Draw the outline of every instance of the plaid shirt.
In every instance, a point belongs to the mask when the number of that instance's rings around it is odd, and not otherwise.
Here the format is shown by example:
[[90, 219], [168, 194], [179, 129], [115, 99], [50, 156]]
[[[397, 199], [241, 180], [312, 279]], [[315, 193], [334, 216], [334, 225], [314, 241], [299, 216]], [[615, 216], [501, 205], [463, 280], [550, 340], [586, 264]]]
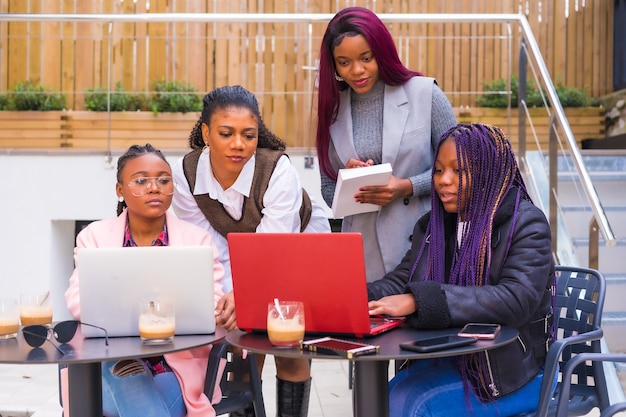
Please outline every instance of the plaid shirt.
[[[165, 360], [163, 356], [158, 356], [156, 357], [144, 358], [143, 360], [146, 366], [151, 372], [153, 376], [165, 372], [172, 372], [172, 370]], [[168, 246], [169, 241], [166, 222], [165, 221], [162, 232], [155, 238], [151, 244], [151, 246]], [[123, 247], [137, 247], [138, 245], [134, 240], [131, 233], [127, 216], [124, 236]]]
[[[161, 232], [152, 242], [151, 246], [169, 246], [169, 241], [166, 221]], [[134, 247], [138, 246], [133, 238], [129, 227], [128, 216], [127, 217], [123, 245], [123, 247]]]

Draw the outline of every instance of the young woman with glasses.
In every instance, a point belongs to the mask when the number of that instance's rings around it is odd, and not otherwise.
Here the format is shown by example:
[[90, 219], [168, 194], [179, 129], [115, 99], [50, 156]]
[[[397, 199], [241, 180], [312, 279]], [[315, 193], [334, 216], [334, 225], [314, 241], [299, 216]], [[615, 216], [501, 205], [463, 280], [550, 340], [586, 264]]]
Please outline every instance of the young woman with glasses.
[[[187, 246], [210, 245], [214, 247], [214, 303], [223, 296], [222, 281], [224, 270], [218, 259], [218, 253], [209, 234], [203, 229], [179, 219], [168, 213], [175, 187], [170, 166], [160, 151], [148, 144], [144, 146], [133, 145], [118, 159], [116, 191], [118, 198], [117, 217], [94, 222], [90, 224], [77, 235], [75, 256], [82, 248], [183, 245]], [[211, 401], [203, 394], [205, 374], [199, 370], [206, 370], [211, 347], [207, 346], [186, 351], [142, 359], [102, 363], [104, 416], [153, 416], [176, 417], [215, 416]], [[74, 319], [80, 320], [80, 265], [76, 264], [65, 296], [68, 308]], [[212, 400], [216, 403], [222, 396], [218, 391]], [[69, 404], [66, 397], [63, 405]]]

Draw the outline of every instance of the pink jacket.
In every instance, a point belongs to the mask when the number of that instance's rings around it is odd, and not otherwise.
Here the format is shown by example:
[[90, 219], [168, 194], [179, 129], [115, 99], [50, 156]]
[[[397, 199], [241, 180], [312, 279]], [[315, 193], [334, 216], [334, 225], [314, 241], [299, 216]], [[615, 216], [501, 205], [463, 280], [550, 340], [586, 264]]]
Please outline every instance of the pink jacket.
[[[212, 346], [206, 346], [199, 348], [165, 355], [166, 360], [174, 372], [180, 384], [187, 410], [188, 417], [207, 417], [216, 416], [211, 403], [219, 402], [221, 395], [219, 385], [210, 402], [203, 392], [209, 353]], [[91, 223], [78, 234], [74, 256], [75, 268], [69, 282], [69, 287], [65, 293], [65, 297], [69, 312], [75, 319], [80, 320], [79, 276], [78, 272], [79, 267], [76, 263], [78, 250], [85, 247], [119, 247], [122, 243], [124, 234], [126, 218], [126, 210], [120, 216]], [[222, 297], [223, 293], [222, 279], [224, 275], [224, 268], [218, 260], [218, 252], [208, 232], [201, 228], [190, 223], [181, 220], [167, 212], [166, 216], [169, 244], [173, 246], [179, 246], [212, 245], [214, 250], [214, 290], [215, 304]], [[62, 401], [67, 409], [68, 399], [65, 394]], [[61, 388], [67, 393], [66, 384]], [[70, 416], [66, 410], [65, 415]]]

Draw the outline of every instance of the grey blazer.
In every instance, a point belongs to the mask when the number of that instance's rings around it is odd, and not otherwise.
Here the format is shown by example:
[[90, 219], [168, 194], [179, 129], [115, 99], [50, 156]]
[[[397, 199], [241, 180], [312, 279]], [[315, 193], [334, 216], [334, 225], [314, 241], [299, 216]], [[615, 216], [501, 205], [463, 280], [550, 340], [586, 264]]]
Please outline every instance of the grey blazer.
[[[435, 146], [438, 138], [431, 138], [431, 121], [432, 99], [434, 79], [427, 77], [414, 77], [402, 86], [394, 86], [385, 85], [384, 98], [382, 151], [382, 162], [392, 164], [394, 176], [400, 178], [412, 178], [421, 174], [426, 175], [429, 185]], [[360, 232], [363, 236], [367, 275], [368, 282], [379, 279], [387, 272], [393, 270], [410, 247], [410, 237], [415, 223], [430, 207], [430, 186], [424, 192], [406, 199], [397, 199], [377, 212], [344, 217], [342, 228], [343, 232]], [[350, 92], [349, 88], [342, 93], [336, 121], [330, 126], [331, 144], [329, 151], [330, 160], [335, 170], [342, 169], [350, 158], [358, 158], [353, 142]]]

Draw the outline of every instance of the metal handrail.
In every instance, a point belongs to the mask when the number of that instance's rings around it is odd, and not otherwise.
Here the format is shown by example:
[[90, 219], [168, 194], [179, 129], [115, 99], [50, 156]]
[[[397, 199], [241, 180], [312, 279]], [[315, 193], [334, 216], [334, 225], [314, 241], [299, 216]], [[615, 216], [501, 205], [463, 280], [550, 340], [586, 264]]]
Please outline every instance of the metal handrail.
[[[562, 127], [574, 164], [591, 207], [594, 220], [608, 247], [615, 245], [617, 240], [612, 230], [597, 193], [582, 160], [582, 156], [564, 112], [528, 20], [521, 14], [446, 14], [382, 13], [377, 15], [385, 22], [455, 23], [499, 23], [518, 24], [521, 30], [521, 39], [524, 44], [520, 48], [520, 61], [530, 58], [534, 60], [533, 64], [538, 68], [541, 78], [544, 83], [548, 99], [555, 116], [551, 126], [551, 130], [556, 122]], [[279, 22], [310, 23], [327, 22], [335, 15], [331, 13], [304, 13], [300, 14], [280, 13], [141, 13], [137, 14], [0, 14], [0, 21], [44, 21], [101, 22], [165, 22], [169, 23], [182, 22], [231, 23], [275, 23]], [[524, 152], [526, 138], [520, 129], [520, 149]], [[525, 116], [520, 111], [518, 114], [521, 130]], [[532, 53], [526, 56], [525, 48]], [[526, 79], [520, 76], [520, 84]], [[549, 163], [555, 163], [556, 158]]]
[[[195, 22], [218, 23], [275, 23], [280, 22], [303, 23], [319, 23], [327, 22], [333, 17], [335, 13], [301, 13], [297, 14], [285, 13], [261, 13], [257, 14], [249, 13], [140, 13], [136, 14], [0, 14], [0, 21], [51, 21], [56, 22], [61, 21], [84, 22], [108, 22], [112, 21], [125, 23], [136, 22], [155, 22], [176, 23]], [[387, 22], [458, 23], [481, 23], [485, 22], [502, 23], [518, 23], [521, 18], [525, 19], [524, 15], [512, 14], [427, 14], [405, 13], [379, 13], [378, 17]]]
[[[525, 98], [524, 94], [526, 81], [524, 65], [528, 56], [526, 52], [527, 48], [531, 51], [534, 62], [544, 84], [549, 102], [554, 113], [550, 120], [550, 148], [549, 152], [550, 168], [551, 172], [556, 172], [555, 168], [557, 163], [555, 143], [556, 139], [554, 134], [557, 120], [563, 130], [568, 148], [593, 213], [593, 217], [590, 223], [589, 254], [589, 267], [598, 269], [598, 229], [602, 234], [607, 246], [614, 246], [618, 241], [613, 233], [601, 202], [583, 162], [581, 153], [569, 124], [553, 83], [541, 54], [540, 50], [527, 19], [521, 15], [520, 23], [523, 36], [520, 47], [520, 74], [519, 78], [520, 90], [520, 99]], [[550, 196], [550, 219], [556, 218], [556, 202], [551, 191]], [[557, 184], [556, 174], [549, 176], [550, 190], [556, 190]], [[520, 105], [520, 110], [518, 115], [520, 129], [525, 119], [525, 113]], [[526, 138], [520, 130], [520, 143], [525, 143]], [[553, 231], [556, 235], [556, 222], [552, 224]], [[523, 148], [521, 158], [525, 157]]]

